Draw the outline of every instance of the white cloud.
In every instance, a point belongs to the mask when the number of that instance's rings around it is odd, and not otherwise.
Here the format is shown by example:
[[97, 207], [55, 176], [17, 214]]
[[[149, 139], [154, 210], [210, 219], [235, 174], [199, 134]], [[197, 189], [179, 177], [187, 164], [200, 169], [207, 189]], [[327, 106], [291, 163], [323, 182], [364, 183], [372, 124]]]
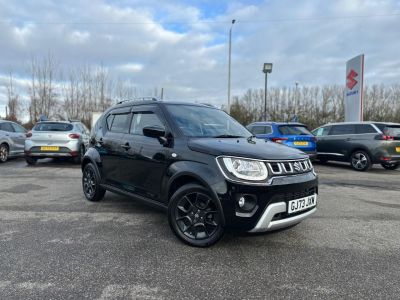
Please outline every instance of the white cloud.
[[[116, 1], [95, 0], [89, 1], [4, 1], [0, 0], [1, 5], [0, 18], [8, 21], [0, 26], [1, 53], [0, 60], [0, 75], [10, 68], [22, 78], [26, 75], [27, 63], [32, 55], [40, 58], [50, 51], [65, 68], [87, 64], [104, 65], [113, 75], [131, 80], [140, 87], [164, 87], [166, 97], [203, 101], [222, 104], [226, 99], [227, 74], [228, 34], [231, 19], [238, 20], [233, 28], [232, 59], [232, 93], [239, 93], [250, 87], [263, 88], [264, 78], [261, 69], [263, 62], [273, 62], [274, 68], [269, 78], [269, 86], [288, 86], [299, 80], [304, 85], [344, 83], [345, 61], [353, 56], [364, 52], [366, 59], [366, 83], [397, 82], [400, 74], [399, 39], [400, 17], [380, 17], [331, 19], [335, 16], [389, 14], [400, 10], [400, 2], [393, 0], [346, 0], [330, 1], [314, 0], [294, 1], [290, 0], [250, 1], [214, 1], [188, 2], [181, 0], [173, 0], [166, 2], [152, 0]], [[298, 20], [310, 17], [314, 20]], [[276, 21], [263, 22], [268, 19]]]

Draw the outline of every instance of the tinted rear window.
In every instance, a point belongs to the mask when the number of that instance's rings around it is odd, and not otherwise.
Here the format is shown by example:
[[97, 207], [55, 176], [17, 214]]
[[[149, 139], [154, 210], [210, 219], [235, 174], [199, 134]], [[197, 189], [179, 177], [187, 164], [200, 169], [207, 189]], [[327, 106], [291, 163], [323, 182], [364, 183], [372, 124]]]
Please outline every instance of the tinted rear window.
[[357, 134], [374, 133], [378, 133], [377, 132], [371, 125], [367, 124], [357, 124], [355, 125], [356, 131]]
[[383, 130], [382, 132], [386, 135], [390, 136], [399, 137], [400, 137], [400, 126], [386, 126]]
[[342, 135], [351, 134], [355, 134], [355, 126], [352, 124], [348, 124], [350, 125], [333, 125], [329, 133], [329, 135]]
[[70, 131], [73, 129], [73, 125], [69, 123], [51, 123], [47, 122], [45, 123], [37, 123], [33, 129], [36, 131]]
[[279, 128], [279, 132], [283, 135], [312, 135], [310, 131], [304, 126], [294, 125], [282, 125], [277, 128]]

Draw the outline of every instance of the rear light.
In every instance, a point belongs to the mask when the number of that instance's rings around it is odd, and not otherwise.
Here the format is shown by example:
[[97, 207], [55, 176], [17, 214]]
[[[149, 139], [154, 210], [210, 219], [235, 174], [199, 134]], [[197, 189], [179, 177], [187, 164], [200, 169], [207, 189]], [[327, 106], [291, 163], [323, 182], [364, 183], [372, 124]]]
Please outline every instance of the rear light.
[[390, 161], [391, 159], [391, 157], [387, 157], [383, 156], [382, 158], [381, 156], [381, 160], [386, 161]]
[[30, 131], [26, 133], [26, 137], [28, 138], [32, 137], [32, 132]]
[[378, 135], [374, 138], [380, 140], [392, 141], [394, 140], [394, 136], [382, 135]]
[[80, 137], [80, 135], [76, 133], [71, 133], [73, 134], [69, 134], [69, 138], [74, 139], [79, 139]]
[[383, 139], [386, 140], [394, 140], [394, 136], [391, 136], [383, 135]]
[[271, 138], [272, 141], [278, 143], [282, 143], [284, 141], [288, 140], [288, 138]]

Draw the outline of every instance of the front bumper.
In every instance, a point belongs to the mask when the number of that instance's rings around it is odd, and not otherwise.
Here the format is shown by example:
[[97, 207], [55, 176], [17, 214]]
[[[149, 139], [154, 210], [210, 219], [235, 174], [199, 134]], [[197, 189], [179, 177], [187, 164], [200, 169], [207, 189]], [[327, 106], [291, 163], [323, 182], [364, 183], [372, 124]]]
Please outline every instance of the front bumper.
[[[289, 201], [306, 197], [318, 194], [318, 181], [317, 177], [312, 171], [306, 174], [295, 176], [283, 176], [275, 179], [271, 185], [260, 186], [236, 184], [227, 181], [227, 192], [222, 195], [220, 193], [219, 197], [224, 213], [226, 228], [234, 231], [257, 232], [275, 230], [293, 225], [312, 215], [316, 210], [315, 206], [303, 211], [291, 214], [286, 213]], [[257, 205], [254, 210], [246, 214], [241, 211], [238, 205], [238, 198], [242, 195], [250, 195], [257, 200]]]

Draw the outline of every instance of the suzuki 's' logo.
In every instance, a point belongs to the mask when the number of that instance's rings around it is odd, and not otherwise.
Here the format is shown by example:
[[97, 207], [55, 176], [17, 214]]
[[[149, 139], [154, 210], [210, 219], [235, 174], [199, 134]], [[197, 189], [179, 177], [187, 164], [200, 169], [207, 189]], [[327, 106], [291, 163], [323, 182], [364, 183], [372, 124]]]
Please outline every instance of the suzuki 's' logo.
[[357, 83], [358, 81], [355, 79], [358, 75], [359, 74], [352, 69], [348, 74], [346, 78], [347, 79], [347, 83], [346, 84], [349, 89], [352, 90]]
[[295, 162], [293, 165], [294, 169], [299, 172], [300, 170], [301, 172], [301, 167], [299, 162]]

